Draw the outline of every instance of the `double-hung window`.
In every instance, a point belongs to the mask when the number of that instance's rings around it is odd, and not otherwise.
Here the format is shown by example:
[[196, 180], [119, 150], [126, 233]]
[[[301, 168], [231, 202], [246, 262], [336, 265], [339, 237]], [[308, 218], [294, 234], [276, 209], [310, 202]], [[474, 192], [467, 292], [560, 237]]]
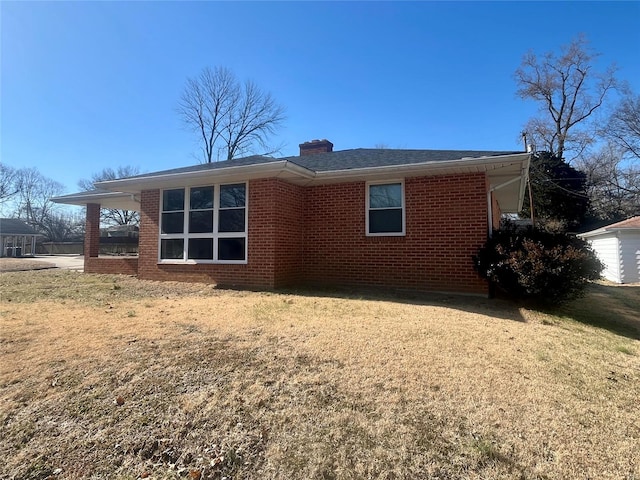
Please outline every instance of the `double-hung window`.
[[381, 183], [367, 183], [366, 188], [366, 234], [369, 236], [400, 236], [405, 235], [405, 213], [404, 190], [404, 182], [400, 181], [395, 182]]
[[205, 186], [164, 190], [161, 197], [160, 262], [187, 261], [197, 263], [246, 263], [247, 253], [247, 214], [246, 197], [247, 187], [245, 183]]

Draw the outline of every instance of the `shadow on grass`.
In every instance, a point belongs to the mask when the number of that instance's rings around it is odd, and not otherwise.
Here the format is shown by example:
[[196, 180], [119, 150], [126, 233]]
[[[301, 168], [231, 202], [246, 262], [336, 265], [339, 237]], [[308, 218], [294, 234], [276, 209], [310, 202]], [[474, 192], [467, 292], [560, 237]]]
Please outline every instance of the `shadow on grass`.
[[584, 297], [571, 302], [554, 310], [546, 310], [545, 313], [569, 318], [581, 323], [608, 330], [616, 334], [640, 341], [640, 285], [620, 285], [600, 283], [593, 283], [588, 288]]
[[420, 292], [401, 290], [386, 290], [374, 288], [358, 287], [296, 287], [298, 288], [281, 289], [275, 290], [279, 293], [329, 298], [392, 302], [415, 305], [436, 306], [508, 320], [520, 322], [526, 321], [520, 312], [519, 305], [509, 300], [451, 293]]

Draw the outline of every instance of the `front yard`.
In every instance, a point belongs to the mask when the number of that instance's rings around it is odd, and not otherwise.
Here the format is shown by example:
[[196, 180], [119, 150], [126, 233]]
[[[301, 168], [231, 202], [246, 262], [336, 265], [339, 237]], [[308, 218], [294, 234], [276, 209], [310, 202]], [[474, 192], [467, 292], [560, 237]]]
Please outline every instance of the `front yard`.
[[350, 294], [269, 293], [217, 290], [206, 285], [138, 281], [132, 278], [50, 270], [0, 274], [0, 460], [0, 479], [88, 478], [381, 479], [640, 479], [640, 287], [594, 286], [587, 297], [553, 315], [520, 308], [502, 301], [438, 295], [408, 299]]

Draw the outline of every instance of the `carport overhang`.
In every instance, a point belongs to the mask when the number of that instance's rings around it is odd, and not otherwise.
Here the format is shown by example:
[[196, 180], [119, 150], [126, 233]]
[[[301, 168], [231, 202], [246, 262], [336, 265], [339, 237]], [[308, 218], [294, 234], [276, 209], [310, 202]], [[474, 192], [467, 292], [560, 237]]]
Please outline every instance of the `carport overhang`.
[[140, 205], [139, 196], [131, 193], [107, 191], [90, 191], [86, 192], [82, 192], [50, 198], [54, 203], [82, 206], [86, 206], [89, 204], [98, 204], [101, 208], [125, 210], [140, 211]]

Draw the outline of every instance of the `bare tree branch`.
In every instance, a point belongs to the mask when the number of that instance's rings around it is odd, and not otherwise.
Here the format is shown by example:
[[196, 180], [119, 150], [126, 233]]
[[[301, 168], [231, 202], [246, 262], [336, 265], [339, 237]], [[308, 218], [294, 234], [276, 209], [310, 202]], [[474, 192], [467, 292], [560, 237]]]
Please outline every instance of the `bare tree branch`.
[[640, 95], [634, 96], [630, 94], [622, 100], [614, 110], [608, 121], [601, 130], [602, 134], [622, 149], [624, 153], [634, 157], [636, 161], [640, 158]]
[[594, 217], [605, 220], [623, 219], [631, 216], [640, 214], [640, 169], [635, 162], [626, 162], [624, 156], [625, 151], [615, 143], [611, 142], [595, 154], [581, 160], [578, 166], [587, 176], [587, 187], [591, 205], [591, 209]]
[[[78, 186], [82, 189], [87, 191], [96, 190], [94, 184], [101, 181], [115, 180], [116, 179], [129, 177], [139, 174], [139, 168], [131, 166], [120, 166], [115, 169], [108, 167], [104, 169], [100, 172], [92, 175], [90, 179], [83, 179], [78, 182]], [[135, 211], [131, 210], [112, 209], [102, 208], [100, 212], [101, 222], [105, 224], [114, 225], [139, 225], [139, 213]]]
[[0, 163], [0, 204], [1, 204], [18, 194], [20, 190], [20, 178], [18, 174], [18, 171], [7, 165]]
[[616, 68], [612, 66], [602, 73], [594, 72], [592, 65], [599, 55], [591, 50], [585, 37], [580, 35], [568, 45], [562, 46], [560, 56], [548, 52], [539, 60], [533, 52], [527, 53], [523, 58], [521, 65], [514, 74], [519, 87], [517, 93], [524, 100], [530, 99], [540, 103], [542, 116], [530, 120], [525, 128], [534, 143], [561, 158], [570, 150], [573, 159], [582, 154], [588, 146], [595, 141], [595, 134], [587, 129], [578, 127], [587, 126], [587, 122], [603, 104], [609, 92], [617, 87], [615, 75]]
[[277, 103], [270, 94], [261, 90], [251, 80], [241, 84], [229, 69], [217, 66], [215, 69], [205, 68], [197, 78], [188, 80], [177, 109], [185, 124], [197, 133], [202, 142], [203, 161], [208, 164], [221, 158], [228, 160], [244, 154], [256, 152], [259, 147], [261, 154], [275, 153], [274, 147], [268, 144], [269, 137], [275, 133], [285, 119], [284, 108]]

